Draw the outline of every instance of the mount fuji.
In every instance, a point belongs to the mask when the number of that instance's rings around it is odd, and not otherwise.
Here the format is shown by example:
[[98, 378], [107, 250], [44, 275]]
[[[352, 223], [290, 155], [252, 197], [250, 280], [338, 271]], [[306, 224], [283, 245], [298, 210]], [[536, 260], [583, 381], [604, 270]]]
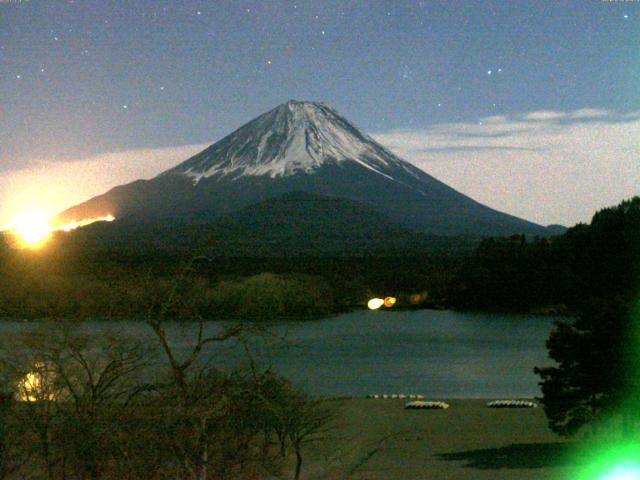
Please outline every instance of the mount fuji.
[[[267, 214], [279, 218], [304, 217], [310, 201], [291, 202], [299, 193], [307, 200], [313, 197], [315, 205], [325, 202], [326, 208], [311, 208], [307, 214], [329, 217], [341, 214], [346, 208], [336, 208], [335, 201], [344, 200], [352, 216], [356, 210], [370, 222], [387, 222], [403, 229], [438, 235], [502, 235], [520, 233], [536, 235], [555, 233], [540, 225], [497, 211], [479, 203], [439, 181], [422, 170], [401, 159], [355, 127], [326, 104], [291, 100], [261, 115], [201, 152], [150, 180], [139, 180], [113, 189], [59, 214], [56, 221], [62, 224], [110, 215], [129, 223], [201, 223], [233, 218], [237, 221], [255, 221], [248, 216]], [[281, 228], [281, 223], [258, 222], [265, 228]], [[269, 212], [270, 205], [276, 210], [283, 205], [282, 197], [288, 213]]]

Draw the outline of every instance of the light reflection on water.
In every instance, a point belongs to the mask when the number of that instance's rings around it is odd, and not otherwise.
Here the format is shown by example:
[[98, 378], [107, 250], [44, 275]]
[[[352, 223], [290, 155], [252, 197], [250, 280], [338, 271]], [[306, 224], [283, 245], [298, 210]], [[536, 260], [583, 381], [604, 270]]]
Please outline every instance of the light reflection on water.
[[[477, 398], [502, 397], [531, 397], [539, 395], [538, 377], [533, 374], [533, 367], [549, 364], [545, 345], [553, 318], [521, 315], [502, 315], [474, 314], [446, 311], [359, 311], [319, 320], [270, 324], [269, 330], [288, 339], [285, 345], [270, 337], [255, 341], [252, 350], [260, 362], [269, 365], [313, 394], [327, 396], [350, 395], [361, 396], [370, 393], [422, 393], [434, 398], [472, 397]], [[214, 365], [229, 366], [245, 360], [243, 350], [235, 343], [209, 345], [202, 353]], [[110, 328], [154, 342], [149, 328], [143, 322], [119, 321], [114, 323], [93, 321], [84, 323], [88, 331]], [[187, 352], [194, 334], [194, 325], [173, 322], [166, 326], [172, 342], [183, 353]], [[0, 324], [0, 332], [32, 328], [31, 324], [9, 322]], [[220, 322], [207, 322], [207, 331], [212, 334], [222, 328]]]

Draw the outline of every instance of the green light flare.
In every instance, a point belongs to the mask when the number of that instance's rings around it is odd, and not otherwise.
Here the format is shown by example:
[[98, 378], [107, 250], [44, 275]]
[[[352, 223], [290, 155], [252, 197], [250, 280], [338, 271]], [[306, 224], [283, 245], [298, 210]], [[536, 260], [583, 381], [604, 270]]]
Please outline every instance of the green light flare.
[[[629, 350], [630, 360], [629, 368], [636, 378], [628, 383], [621, 409], [611, 415], [607, 420], [600, 423], [601, 432], [597, 439], [585, 442], [579, 450], [574, 453], [571, 463], [575, 469], [571, 475], [564, 478], [574, 480], [640, 480], [640, 423], [636, 412], [640, 412], [640, 302], [636, 302], [631, 312], [630, 335], [633, 340]], [[630, 428], [625, 432], [625, 415]], [[626, 435], [625, 440], [619, 440], [622, 435]]]
[[583, 467], [579, 467], [576, 474], [571, 475], [572, 480], [640, 480], [640, 444], [634, 441], [630, 443], [614, 444], [610, 444], [602, 447], [598, 450], [594, 449], [590, 451], [583, 451], [580, 456], [576, 458], [575, 465], [584, 465]]
[[640, 468], [634, 465], [628, 466], [624, 465], [615, 468], [615, 469], [602, 477], [602, 480], [640, 480]]

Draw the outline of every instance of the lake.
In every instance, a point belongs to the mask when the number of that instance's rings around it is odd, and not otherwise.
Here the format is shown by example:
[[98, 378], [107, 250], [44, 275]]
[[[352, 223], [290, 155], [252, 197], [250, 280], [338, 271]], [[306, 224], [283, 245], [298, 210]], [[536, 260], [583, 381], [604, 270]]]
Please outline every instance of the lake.
[[[449, 311], [418, 310], [414, 311], [359, 311], [316, 320], [270, 324], [270, 330], [287, 339], [286, 344], [270, 338], [257, 341], [251, 349], [262, 364], [268, 364], [313, 395], [330, 396], [354, 395], [361, 396], [371, 393], [423, 394], [431, 398], [496, 398], [533, 397], [539, 395], [538, 378], [533, 372], [533, 367], [549, 365], [545, 343], [553, 324], [553, 318], [527, 315], [508, 315], [468, 313]], [[148, 326], [140, 322], [97, 322], [85, 322], [86, 328], [97, 334], [105, 327], [153, 340]], [[236, 343], [204, 350], [204, 355], [215, 364], [231, 365], [246, 358]], [[186, 351], [193, 337], [195, 325], [172, 322], [166, 326], [174, 345]], [[34, 323], [10, 322], [0, 323], [0, 334], [34, 328]], [[221, 329], [220, 322], [207, 322], [207, 331], [213, 331]]]

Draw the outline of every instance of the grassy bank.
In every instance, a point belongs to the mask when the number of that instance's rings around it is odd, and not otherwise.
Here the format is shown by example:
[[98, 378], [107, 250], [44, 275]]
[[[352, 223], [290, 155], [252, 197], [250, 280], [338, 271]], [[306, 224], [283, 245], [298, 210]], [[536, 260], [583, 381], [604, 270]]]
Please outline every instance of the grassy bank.
[[371, 480], [396, 479], [462, 480], [467, 479], [557, 479], [571, 478], [571, 469], [566, 458], [568, 444], [548, 430], [543, 409], [488, 409], [485, 400], [451, 400], [449, 410], [404, 410], [404, 400], [382, 400], [355, 399], [339, 402], [335, 426], [322, 441], [313, 447], [303, 478], [318, 478]]

